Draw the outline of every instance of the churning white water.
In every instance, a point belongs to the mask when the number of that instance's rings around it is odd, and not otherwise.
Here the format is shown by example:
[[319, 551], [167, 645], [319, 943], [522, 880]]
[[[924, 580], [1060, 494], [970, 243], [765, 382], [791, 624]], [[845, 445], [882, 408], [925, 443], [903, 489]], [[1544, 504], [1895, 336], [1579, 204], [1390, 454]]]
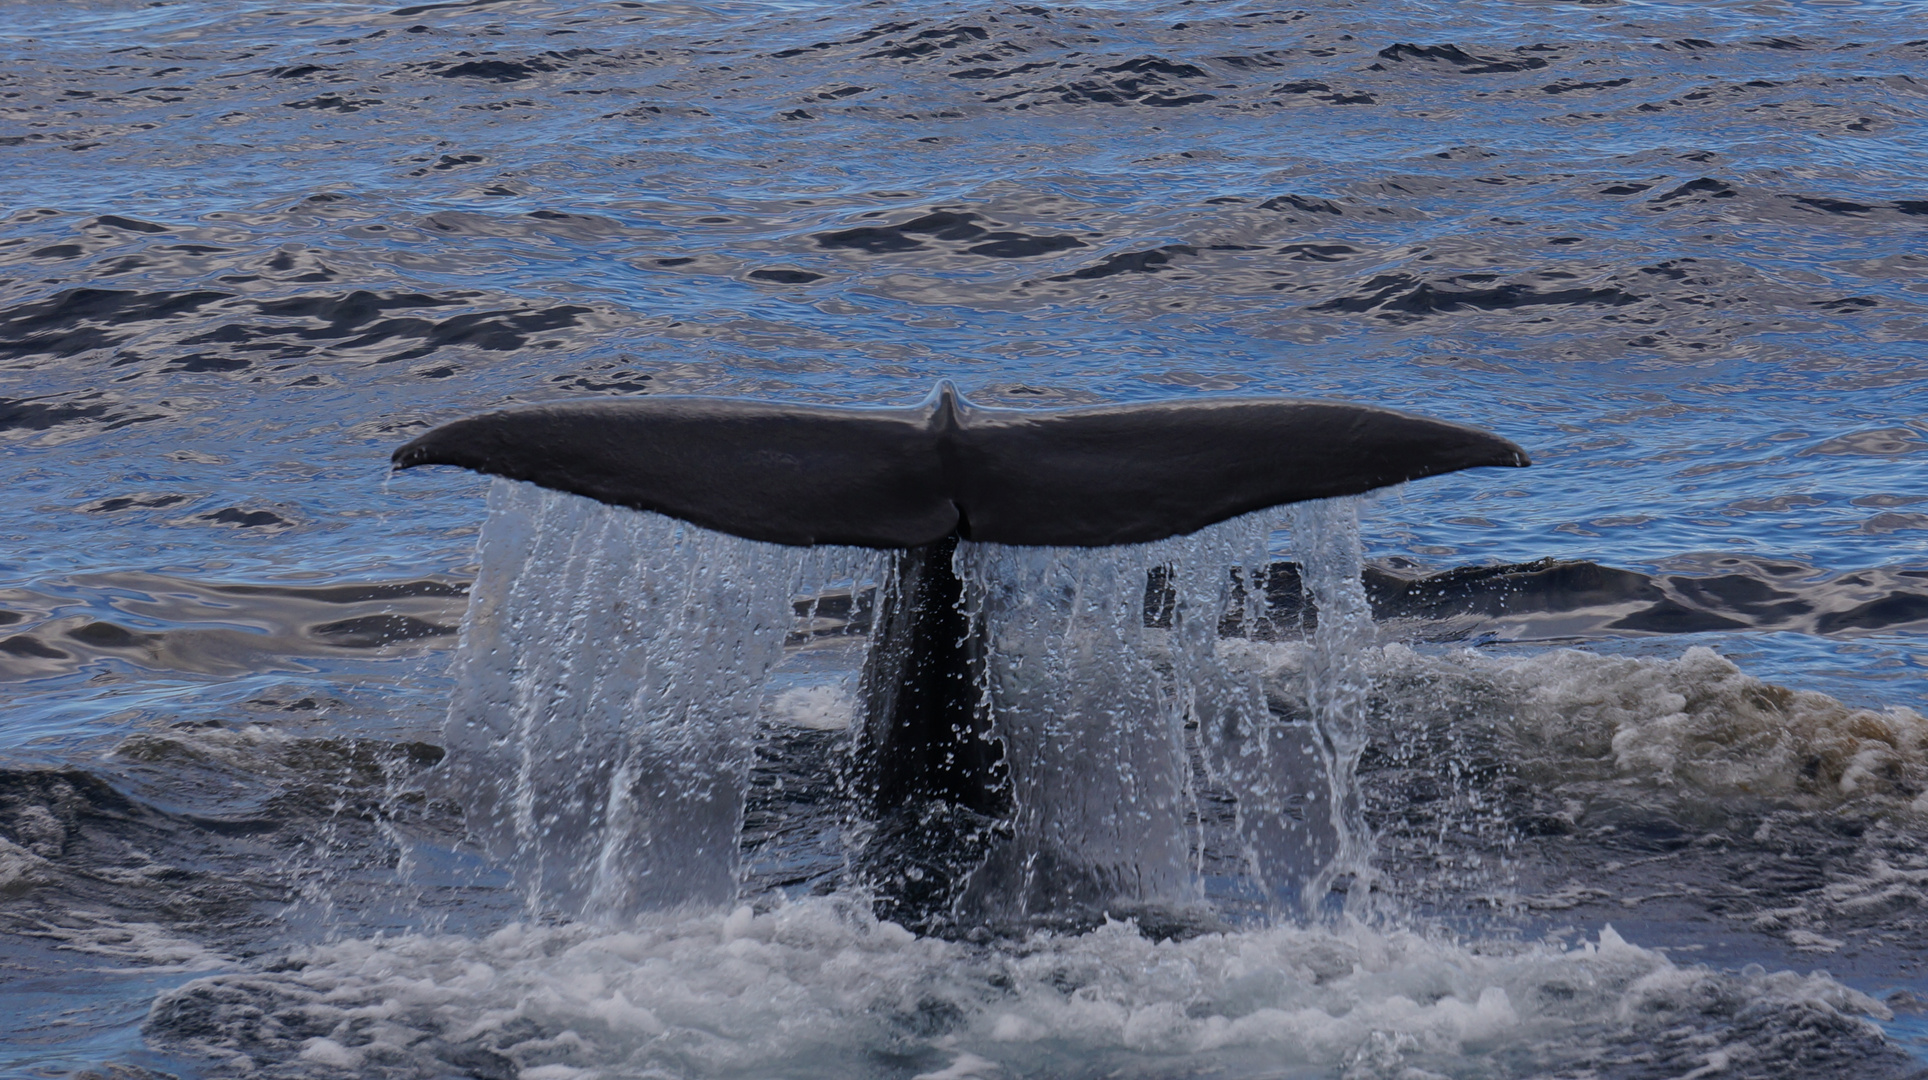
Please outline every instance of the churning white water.
[[[821, 898], [702, 914], [646, 916], [624, 929], [516, 924], [488, 936], [428, 935], [344, 942], [300, 950], [276, 973], [196, 981], [156, 1005], [157, 1025], [194, 1025], [205, 1048], [239, 1076], [278, 1059], [269, 1075], [496, 1076], [533, 1080], [699, 1077], [885, 1078], [1186, 1077], [1418, 1080], [1520, 1076], [1719, 1076], [1726, 1067], [1775, 1067], [1776, 1021], [1788, 1017], [1844, 1047], [1880, 1041], [1866, 1015], [1886, 1018], [1884, 1006], [1827, 978], [1750, 970], [1727, 976], [1627, 943], [1610, 927], [1573, 946], [1490, 943], [1470, 948], [1406, 929], [1276, 927], [1154, 943], [1127, 922], [991, 948], [912, 935], [846, 898]], [[1598, 1069], [1644, 1056], [1669, 1072]]]
[[[1359, 772], [1369, 746], [1461, 725], [1505, 748], [1517, 778], [1582, 798], [1717, 804], [1765, 793], [1804, 805], [1876, 800], [1890, 818], [1922, 813], [1906, 780], [1928, 766], [1928, 723], [1904, 709], [1878, 714], [1751, 681], [1706, 649], [1664, 663], [1555, 652], [1515, 661], [1377, 645], [1360, 579], [1357, 515], [1349, 500], [1290, 507], [1157, 544], [1089, 551], [960, 544], [954, 564], [986, 653], [981, 689], [1006, 756], [1014, 810], [958, 902], [962, 923], [1055, 925], [1031, 916], [1098, 909], [1115, 917], [982, 942], [923, 937], [875, 917], [856, 876], [807, 892], [751, 888], [739, 849], [754, 762], [774, 725], [848, 749], [855, 737], [854, 677], [818, 678], [807, 633], [863, 611], [890, 569], [884, 554], [762, 545], [506, 481], [496, 481], [461, 646], [444, 784], [468, 811], [469, 831], [516, 877], [526, 916], [490, 934], [419, 933], [306, 947], [268, 969], [199, 979], [157, 1000], [148, 1028], [238, 1076], [481, 1076], [539, 1080], [646, 1078], [1342, 1077], [1346, 1080], [1532, 1077], [1773, 1076], [1791, 1054], [1893, 1066], [1878, 1027], [1890, 1010], [1827, 976], [1715, 971], [1628, 943], [1607, 924], [1539, 940], [1455, 935], [1399, 911], [1400, 880], [1377, 879]], [[1288, 527], [1315, 625], [1266, 624], [1273, 538]], [[1870, 903], [1917, 884], [1914, 867], [1884, 864], [1840, 904]], [[1567, 892], [1521, 897], [1493, 877], [1496, 903], [1557, 910]], [[1828, 912], [1771, 911], [1799, 946]], [[1146, 932], [1174, 913], [1195, 915], [1178, 934]], [[1768, 793], [1774, 778], [1802, 777], [1807, 787]], [[1454, 702], [1488, 702], [1469, 722]]]

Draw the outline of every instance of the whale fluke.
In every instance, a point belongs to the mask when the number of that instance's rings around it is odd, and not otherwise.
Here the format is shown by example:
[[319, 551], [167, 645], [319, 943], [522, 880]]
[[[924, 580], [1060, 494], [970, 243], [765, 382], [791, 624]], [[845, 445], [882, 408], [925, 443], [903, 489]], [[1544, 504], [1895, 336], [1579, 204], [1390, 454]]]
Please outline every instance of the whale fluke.
[[921, 404], [906, 408], [848, 408], [703, 397], [667, 396], [529, 406], [458, 420], [432, 430], [394, 451], [395, 467], [448, 464], [670, 516], [746, 538], [791, 545], [842, 544], [882, 548], [918, 548], [953, 534], [979, 542], [1090, 547], [1156, 541], [1271, 505], [1350, 494], [1477, 466], [1527, 466], [1529, 457], [1515, 443], [1478, 429], [1370, 406], [1313, 400], [1216, 398], [1047, 410], [988, 408], [966, 402], [947, 381]]

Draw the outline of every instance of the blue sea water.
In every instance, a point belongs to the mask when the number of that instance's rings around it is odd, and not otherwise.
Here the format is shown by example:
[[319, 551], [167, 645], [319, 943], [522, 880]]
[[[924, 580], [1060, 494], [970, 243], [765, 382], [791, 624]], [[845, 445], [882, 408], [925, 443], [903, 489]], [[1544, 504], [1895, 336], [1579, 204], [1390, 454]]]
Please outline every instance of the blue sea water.
[[[167, 986], [218, 972], [266, 972], [301, 948], [336, 948], [441, 929], [476, 947], [519, 912], [500, 880], [389, 904], [373, 850], [399, 777], [434, 761], [487, 481], [448, 469], [386, 475], [389, 450], [438, 422], [509, 404], [599, 395], [696, 393], [903, 405], [946, 377], [985, 404], [1045, 406], [1227, 394], [1348, 398], [1483, 426], [1526, 446], [1536, 465], [1432, 478], [1374, 498], [1364, 510], [1367, 558], [1396, 584], [1454, 568], [1558, 560], [1607, 576], [1593, 591], [1517, 570], [1511, 607], [1399, 608], [1384, 630], [1432, 657], [1469, 645], [1526, 679], [1557, 645], [1673, 680], [1689, 646], [1709, 646], [1755, 679], [1870, 709], [1920, 709], [1928, 585], [1923, 352], [1928, 323], [1928, 6], [1896, 2], [1107, 3], [294, 3], [0, 4], [0, 439], [9, 496], [0, 506], [1, 912], [6, 928], [6, 1069], [55, 1076], [106, 1063], [192, 1074], [222, 1038], [276, 1076], [374, 1067], [324, 1031], [246, 1043], [241, 1022], [153, 1022], [148, 1007]], [[1520, 809], [1506, 850], [1530, 867], [1512, 930], [1471, 930], [1473, 948], [1559, 930], [1725, 968], [1826, 969], [1873, 998], [1917, 990], [1928, 893], [1916, 810], [1924, 748], [1901, 738], [1888, 769], [1894, 804], [1729, 799], [1748, 827], [1668, 803], [1669, 829], [1722, 844], [1623, 851], [1593, 831], [1554, 853]], [[1423, 1059], [1361, 1029], [1341, 1052], [1183, 1065], [1198, 1075], [1532, 1075], [1673, 1076], [1718, 1063], [1643, 1029], [1588, 1064], [1476, 1049]], [[1812, 1042], [1851, 1055], [1776, 1074], [1769, 1053], [1730, 1055], [1732, 1075], [1903, 1075], [1885, 1053], [1919, 1032], [1902, 997], [1886, 1050], [1852, 1025]], [[969, 1041], [863, 1061], [878, 1075], [1072, 1075], [1075, 1056], [993, 1060]], [[1707, 887], [1655, 918], [1618, 865], [1685, 851]], [[802, 1043], [743, 1058], [686, 1058], [686, 1075], [808, 1075]], [[491, 1050], [454, 1073], [649, 1075], [637, 1064], [539, 1062]], [[1142, 1049], [1105, 1062], [1142, 1076], [1190, 1059]], [[1553, 711], [1572, 716], [1622, 669], [1601, 667]], [[1771, 818], [1805, 839], [1768, 853]], [[548, 972], [501, 944], [500, 970]], [[884, 1045], [852, 1028], [835, 1045]], [[1442, 911], [1476, 907], [1468, 885]]]

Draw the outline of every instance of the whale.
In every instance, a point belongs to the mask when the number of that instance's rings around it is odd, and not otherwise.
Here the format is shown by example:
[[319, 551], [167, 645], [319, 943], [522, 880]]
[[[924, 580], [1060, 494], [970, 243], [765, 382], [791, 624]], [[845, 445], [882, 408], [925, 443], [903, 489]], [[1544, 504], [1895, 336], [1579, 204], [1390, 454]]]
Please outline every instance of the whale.
[[1469, 468], [1531, 464], [1519, 445], [1483, 429], [1369, 405], [1293, 398], [1210, 397], [1052, 409], [989, 408], [970, 402], [946, 380], [914, 407], [868, 408], [700, 396], [653, 396], [529, 405], [456, 420], [424, 433], [392, 452], [395, 469], [445, 464], [667, 516], [752, 540], [788, 545], [832, 544], [891, 549], [895, 554], [873, 616], [847, 784], [862, 816], [875, 822], [937, 801], [994, 819], [1010, 810], [1006, 769], [982, 691], [986, 645], [969, 617], [953, 559], [959, 542], [1090, 548], [1157, 541], [1280, 504], [1350, 495]]

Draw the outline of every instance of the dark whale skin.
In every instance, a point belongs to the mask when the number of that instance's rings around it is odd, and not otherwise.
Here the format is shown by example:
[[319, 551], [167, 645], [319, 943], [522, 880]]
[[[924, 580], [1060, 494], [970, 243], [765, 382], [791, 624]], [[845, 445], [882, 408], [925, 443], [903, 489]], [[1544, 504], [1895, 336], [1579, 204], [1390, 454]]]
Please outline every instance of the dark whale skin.
[[1195, 531], [1226, 518], [1283, 503], [1354, 494], [1406, 481], [1481, 466], [1526, 466], [1530, 459], [1517, 444], [1479, 429], [1371, 406], [1297, 399], [1208, 398], [1048, 410], [989, 408], [969, 404], [945, 381], [922, 404], [906, 408], [846, 408], [721, 398], [665, 396], [527, 406], [464, 419], [435, 428], [394, 451], [395, 468], [444, 463], [665, 515], [750, 539], [791, 545], [840, 544], [879, 548], [918, 548], [953, 534], [978, 542], [1085, 547], [1150, 542]]

